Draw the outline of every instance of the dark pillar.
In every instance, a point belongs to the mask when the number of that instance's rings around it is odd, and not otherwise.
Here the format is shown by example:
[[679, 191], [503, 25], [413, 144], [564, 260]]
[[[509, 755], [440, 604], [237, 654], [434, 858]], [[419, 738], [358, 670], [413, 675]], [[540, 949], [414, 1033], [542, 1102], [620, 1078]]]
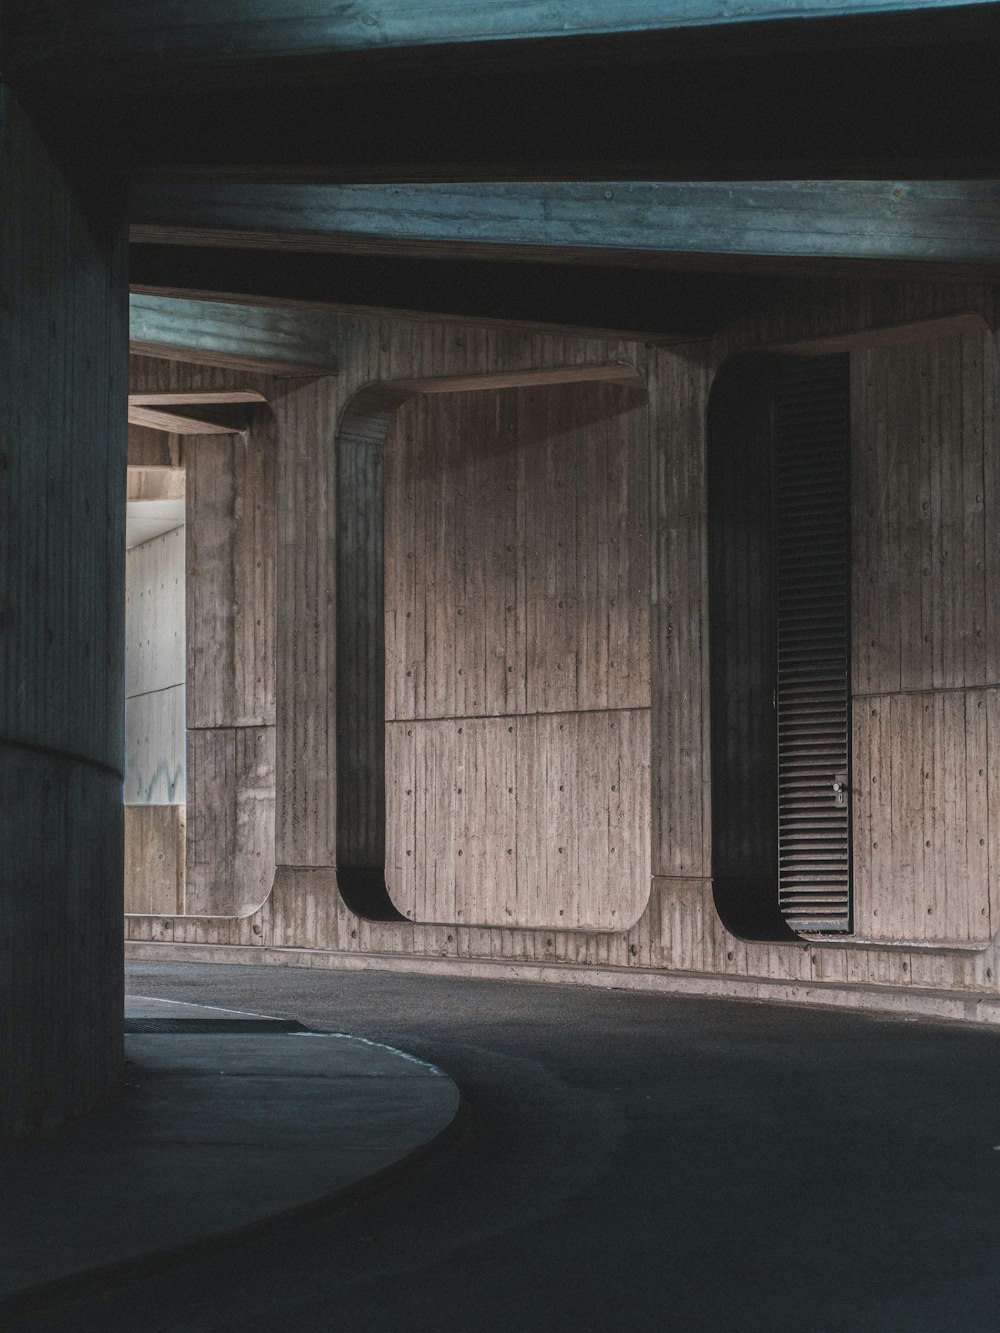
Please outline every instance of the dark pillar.
[[57, 161], [12, 93], [0, 83], [0, 910], [0, 1134], [19, 1133], [89, 1108], [117, 1077], [122, 1061], [122, 886], [123, 614], [127, 316], [124, 214], [81, 159]]

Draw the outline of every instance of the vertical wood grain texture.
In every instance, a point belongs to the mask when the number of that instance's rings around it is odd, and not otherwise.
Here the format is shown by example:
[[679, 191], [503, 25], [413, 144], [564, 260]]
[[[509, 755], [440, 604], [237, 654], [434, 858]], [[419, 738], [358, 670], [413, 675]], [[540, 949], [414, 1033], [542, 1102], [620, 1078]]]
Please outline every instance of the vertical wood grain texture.
[[707, 500], [704, 472], [707, 443], [707, 402], [710, 383], [710, 357], [704, 344], [658, 353], [649, 374], [650, 464], [653, 539], [651, 581], [653, 788], [652, 815], [653, 872], [659, 875], [697, 876], [710, 874], [711, 844], [709, 742], [708, 621], [705, 594], [708, 579]]
[[856, 703], [854, 729], [855, 875], [858, 935], [875, 940], [987, 944], [992, 937], [989, 864], [997, 855], [997, 822], [989, 810], [987, 695], [994, 692], [975, 690], [869, 696]]
[[853, 458], [855, 482], [854, 549], [865, 557], [854, 562], [854, 689], [856, 693], [976, 687], [987, 683], [986, 609], [999, 571], [987, 557], [986, 474], [996, 469], [994, 430], [992, 394], [994, 353], [988, 336], [975, 334], [860, 354], [854, 387], [863, 394], [864, 410], [856, 412]]
[[[400, 407], [386, 445], [386, 695], [390, 742], [385, 763], [392, 901], [403, 914], [419, 921], [615, 930], [637, 919], [648, 894], [648, 508], [645, 404], [634, 392], [604, 384], [419, 397]], [[352, 495], [371, 492], [351, 475]]]
[[125, 913], [177, 914], [185, 912], [185, 807], [177, 804], [126, 805], [124, 827], [125, 871]]
[[259, 906], [269, 892], [273, 876], [274, 778], [274, 728], [239, 727], [192, 730], [188, 732], [188, 772], [186, 912], [199, 915], [240, 916]]
[[[737, 939], [720, 924], [713, 907], [710, 850], [708, 662], [705, 608], [708, 597], [705, 531], [704, 410], [715, 369], [734, 351], [976, 311], [993, 321], [993, 292], [981, 286], [816, 281], [777, 284], [771, 308], [738, 318], [713, 341], [647, 352], [635, 345], [405, 320], [338, 316], [330, 342], [343, 373], [312, 384], [292, 384], [277, 416], [288, 428], [279, 447], [279, 660], [290, 668], [278, 678], [279, 861], [277, 888], [261, 913], [244, 922], [134, 919], [134, 936], [226, 943], [255, 942], [352, 952], [584, 963], [602, 961], [630, 967], [997, 993], [997, 945], [979, 953], [930, 947], [914, 950], [859, 942], [768, 944]], [[656, 869], [649, 905], [636, 925], [621, 935], [584, 931], [369, 922], [353, 917], [338, 899], [332, 861], [334, 796], [330, 601], [334, 584], [332, 515], [334, 426], [340, 411], [364, 385], [406, 377], [618, 357], [646, 368], [651, 417], [650, 491], [653, 507], [651, 663], [654, 850]], [[427, 711], [414, 668], [427, 626], [417, 619], [401, 622], [387, 615], [386, 707], [391, 718]], [[997, 691], [985, 688], [988, 803], [1000, 787]], [[984, 681], [996, 681], [998, 582], [987, 578]], [[389, 876], [405, 854], [408, 822], [397, 820], [387, 828]], [[995, 362], [984, 368], [984, 428], [995, 442]], [[398, 505], [386, 522], [415, 533], [418, 507], [400, 488]], [[997, 920], [999, 857], [987, 836], [992, 922]], [[413, 571], [399, 567], [397, 586], [386, 577], [386, 596], [415, 597]], [[1000, 524], [985, 522], [985, 561], [998, 560]], [[986, 515], [996, 513], [996, 477], [987, 467], [983, 492]], [[869, 412], [870, 429], [887, 441], [894, 423]], [[402, 794], [411, 770], [405, 747], [396, 752]], [[869, 566], [867, 534], [855, 532], [856, 549]], [[855, 584], [856, 605], [873, 595]], [[874, 460], [863, 477], [865, 487], [876, 474]], [[500, 653], [495, 625], [491, 652]]]
[[348, 396], [339, 380], [323, 378], [308, 382], [286, 381], [277, 383], [272, 401], [276, 427], [276, 604], [278, 615], [276, 630], [276, 712], [277, 734], [276, 767], [276, 863], [291, 866], [333, 866], [336, 852], [335, 611], [336, 481], [335, 424]]
[[234, 914], [233, 866], [235, 861], [236, 775], [234, 729], [207, 728], [188, 731], [187, 779], [186, 910], [194, 914]]
[[[200, 436], [187, 452], [187, 511], [188, 789], [186, 907], [193, 914], [242, 915], [261, 903], [271, 888], [274, 862], [275, 746], [275, 434], [269, 411], [257, 409], [247, 432], [230, 436]], [[187, 372], [181, 383], [198, 378]]]
[[983, 686], [995, 685], [986, 628], [998, 570], [987, 534], [997, 521], [987, 508], [998, 464], [994, 395], [996, 360], [991, 334], [976, 332], [854, 356], [854, 633], [855, 879], [858, 898], [857, 933], [867, 939], [987, 943], [994, 935], [988, 858], [998, 830], [987, 800], [988, 734]]
[[[85, 1111], [104, 1095], [122, 1067], [122, 966], [120, 949], [123, 866], [122, 817], [125, 414], [127, 328], [124, 218], [106, 182], [87, 193], [67, 179], [8, 88], [0, 83], [0, 882], [5, 915], [0, 941], [0, 1135], [23, 1131]], [[77, 161], [81, 181], [94, 176], [96, 164]]]
[[404, 915], [419, 922], [604, 931], [624, 930], [639, 918], [648, 896], [648, 811], [649, 805], [648, 710], [636, 709], [427, 721], [394, 721], [387, 726], [388, 817], [387, 878], [394, 903]]
[[188, 721], [189, 727], [215, 727], [234, 722], [237, 711], [235, 634], [236, 572], [233, 545], [235, 494], [234, 446], [232, 437], [209, 437], [198, 440], [187, 467], [186, 494], [187, 647]]
[[234, 729], [235, 771], [235, 825], [233, 873], [234, 915], [245, 915], [259, 906], [271, 890], [274, 875], [275, 727], [243, 727]]
[[645, 706], [649, 703], [646, 408], [633, 392], [612, 386], [577, 385], [555, 388], [413, 398], [398, 410], [386, 448], [386, 600], [387, 718], [492, 716], [510, 713]]

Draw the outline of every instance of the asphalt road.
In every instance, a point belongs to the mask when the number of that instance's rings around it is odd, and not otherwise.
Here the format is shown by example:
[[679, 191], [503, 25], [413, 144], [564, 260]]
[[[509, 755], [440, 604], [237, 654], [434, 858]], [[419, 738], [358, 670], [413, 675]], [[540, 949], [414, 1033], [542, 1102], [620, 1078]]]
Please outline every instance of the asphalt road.
[[100, 1292], [30, 1324], [31, 1328], [155, 1333], [162, 1330], [372, 1333], [563, 1333], [777, 1333], [996, 1333], [1000, 1328], [1000, 1033], [958, 1025], [614, 991], [270, 967], [135, 964], [128, 969], [130, 992], [279, 1015], [392, 1043], [440, 1066], [458, 1082], [464, 1103], [453, 1126], [428, 1149], [389, 1175], [313, 1212], [136, 1275], [116, 1274]]

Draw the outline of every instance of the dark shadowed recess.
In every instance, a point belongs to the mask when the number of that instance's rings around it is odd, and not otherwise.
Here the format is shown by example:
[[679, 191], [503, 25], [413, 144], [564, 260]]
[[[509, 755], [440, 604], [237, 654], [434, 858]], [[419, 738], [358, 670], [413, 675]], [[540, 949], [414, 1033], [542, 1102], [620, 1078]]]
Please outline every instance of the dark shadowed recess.
[[19, 5], [8, 21], [7, 72], [37, 115], [79, 119], [93, 106], [122, 139], [122, 151], [141, 167], [170, 164], [240, 167], [253, 172], [275, 166], [316, 168], [344, 179], [677, 179], [970, 177], [995, 175], [995, 63], [1000, 17], [996, 4], [837, 19], [751, 23], [651, 34], [316, 55], [285, 62], [269, 57], [240, 60], [238, 32], [227, 49], [189, 60], [169, 46], [138, 61], [88, 38], [95, 51], [55, 61], [43, 48], [37, 61], [18, 64], [17, 26], [36, 23], [35, 5]]
[[708, 406], [708, 483], [711, 697], [712, 866], [715, 901], [720, 917], [731, 932], [745, 939], [795, 939], [778, 906], [777, 772], [773, 692], [776, 674], [771, 453], [771, 398], [782, 360], [748, 353], [730, 359], [715, 378]]
[[163, 291], [228, 293], [270, 299], [303, 300], [475, 318], [487, 318], [658, 335], [705, 336], [720, 328], [733, 309], [748, 311], [765, 308], [788, 286], [785, 279], [588, 265], [585, 271], [553, 264], [462, 261], [232, 249], [137, 244], [130, 247], [130, 281], [134, 288]]

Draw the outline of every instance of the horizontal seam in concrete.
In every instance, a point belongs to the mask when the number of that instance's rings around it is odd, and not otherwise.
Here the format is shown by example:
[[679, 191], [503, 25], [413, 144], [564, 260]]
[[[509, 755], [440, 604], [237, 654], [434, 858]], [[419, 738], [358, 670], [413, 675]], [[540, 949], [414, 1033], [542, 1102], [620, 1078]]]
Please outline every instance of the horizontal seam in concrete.
[[956, 686], [934, 686], [914, 688], [877, 690], [854, 692], [851, 698], [860, 699], [872, 699], [889, 696], [893, 697], [908, 696], [951, 694], [966, 694], [1000, 688], [1000, 684], [993, 682], [962, 685]]
[[474, 722], [481, 720], [506, 720], [518, 718], [540, 718], [560, 716], [582, 716], [594, 714], [616, 714], [628, 712], [651, 712], [650, 703], [641, 704], [599, 708], [573, 709], [556, 709], [490, 714], [481, 713], [462, 715], [429, 715], [418, 717], [386, 717], [386, 724], [395, 723], [424, 723], [442, 721]]
[[575, 964], [508, 962], [492, 960], [438, 958], [430, 955], [400, 956], [279, 947], [126, 940], [126, 959], [189, 961], [199, 957], [208, 964], [225, 962], [301, 966], [303, 960], [314, 961], [321, 967], [354, 971], [375, 970], [440, 976], [457, 975], [480, 979], [571, 984], [607, 989], [623, 989], [653, 993], [758, 1000], [773, 1000], [812, 1007], [852, 1008], [955, 1021], [1000, 1024], [1000, 995], [984, 992], [933, 991], [928, 988], [906, 988], [875, 983], [845, 983], [608, 967], [580, 966]]
[[148, 690], [140, 691], [130, 694], [126, 693], [126, 702], [134, 699], [147, 697], [152, 695], [179, 689], [184, 688], [186, 684], [186, 679], [166, 686]]
[[0, 737], [0, 747], [17, 750], [77, 764], [88, 767], [115, 778], [121, 783], [125, 780], [122, 771], [95, 759], [70, 751], [45, 746], [30, 742]]
[[211, 724], [187, 725], [186, 731], [192, 731], [199, 730], [212, 731], [243, 730], [272, 728], [276, 726], [275, 722], [262, 722], [223, 723]]

